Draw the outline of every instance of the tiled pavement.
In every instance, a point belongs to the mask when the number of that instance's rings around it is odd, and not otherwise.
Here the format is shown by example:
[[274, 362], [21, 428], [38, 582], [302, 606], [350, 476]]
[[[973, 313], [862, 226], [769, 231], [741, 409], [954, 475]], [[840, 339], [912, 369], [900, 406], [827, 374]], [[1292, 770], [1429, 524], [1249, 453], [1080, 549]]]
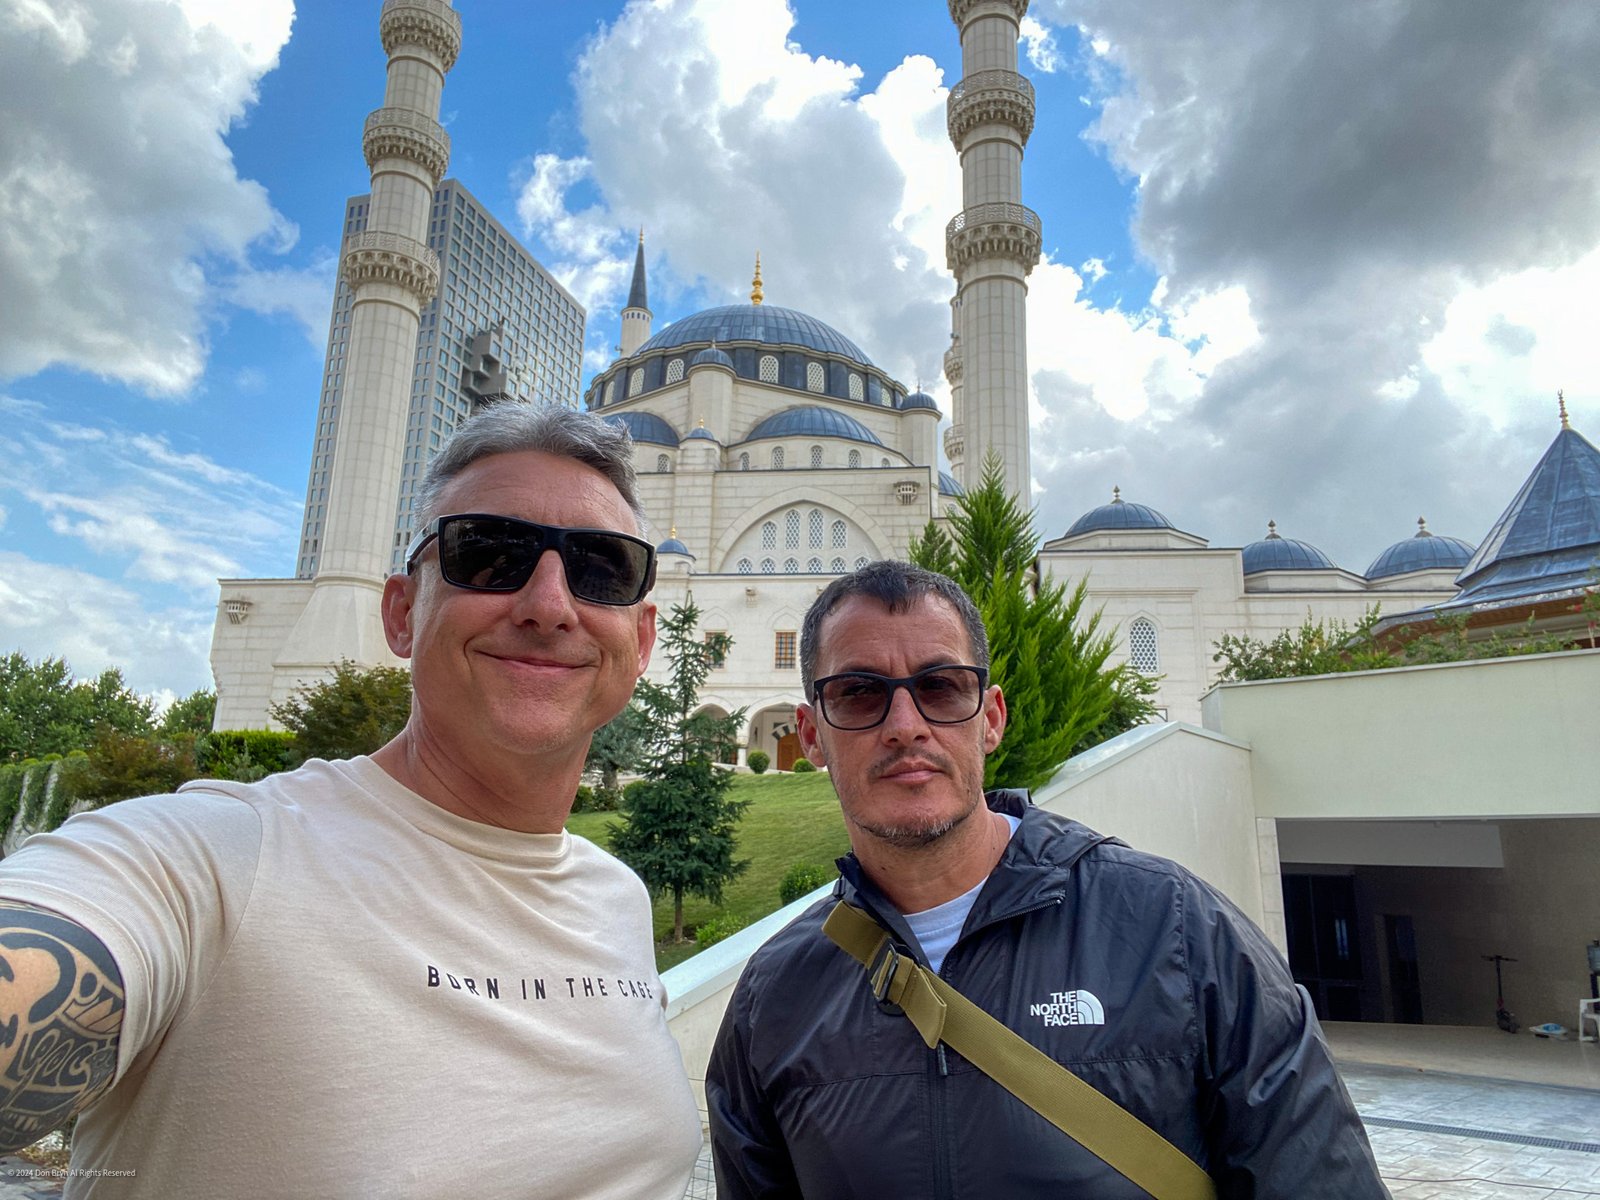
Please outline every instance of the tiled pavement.
[[[1396, 1200], [1600, 1200], [1600, 1047], [1538, 1043], [1524, 1036], [1511, 1037], [1496, 1030], [1445, 1030], [1432, 1027], [1330, 1026], [1328, 1032], [1348, 1087], [1365, 1122], [1383, 1176]], [[0, 1157], [0, 1200], [60, 1200], [60, 1179], [17, 1176], [18, 1160]], [[704, 1154], [689, 1188], [688, 1200], [714, 1200], [715, 1190]]]

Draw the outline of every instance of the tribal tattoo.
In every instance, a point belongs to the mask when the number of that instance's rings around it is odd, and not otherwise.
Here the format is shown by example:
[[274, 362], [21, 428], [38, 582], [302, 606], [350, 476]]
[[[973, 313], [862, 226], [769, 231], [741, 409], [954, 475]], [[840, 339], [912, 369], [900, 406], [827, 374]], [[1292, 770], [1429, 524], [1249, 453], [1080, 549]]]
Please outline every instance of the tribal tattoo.
[[98, 1099], [113, 1080], [124, 1006], [121, 974], [106, 947], [86, 929], [56, 914], [24, 904], [0, 900], [0, 1153], [31, 1144]]

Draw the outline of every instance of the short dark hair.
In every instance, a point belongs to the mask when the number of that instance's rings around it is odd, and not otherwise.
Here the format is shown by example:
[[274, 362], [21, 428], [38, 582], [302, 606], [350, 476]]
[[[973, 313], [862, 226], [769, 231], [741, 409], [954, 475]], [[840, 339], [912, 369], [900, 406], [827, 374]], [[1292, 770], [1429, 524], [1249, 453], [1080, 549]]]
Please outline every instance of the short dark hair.
[[800, 663], [803, 691], [808, 700], [812, 699], [821, 627], [826, 617], [843, 601], [853, 596], [867, 596], [884, 604], [893, 613], [904, 613], [922, 598], [930, 596], [943, 600], [955, 609], [967, 631], [973, 659], [971, 665], [988, 668], [989, 660], [987, 634], [981, 615], [964, 589], [949, 577], [903, 561], [880, 560], [836, 579], [817, 597], [804, 618], [800, 644]]
[[636, 518], [641, 534], [647, 529], [644, 511], [638, 496], [635, 471], [632, 462], [632, 441], [626, 427], [590, 413], [555, 404], [528, 404], [508, 400], [484, 409], [459, 426], [437, 455], [430, 460], [417, 489], [416, 518], [417, 529], [441, 514], [436, 509], [447, 483], [479, 459], [503, 453], [535, 451], [575, 460], [602, 473], [614, 486]]

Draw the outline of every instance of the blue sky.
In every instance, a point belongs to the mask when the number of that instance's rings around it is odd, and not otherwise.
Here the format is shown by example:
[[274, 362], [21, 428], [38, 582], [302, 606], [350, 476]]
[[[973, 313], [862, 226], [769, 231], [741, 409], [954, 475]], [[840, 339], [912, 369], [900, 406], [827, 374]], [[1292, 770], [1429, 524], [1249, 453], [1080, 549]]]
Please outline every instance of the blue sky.
[[[1425, 515], [1436, 532], [1479, 539], [1555, 432], [1556, 387], [1591, 440], [1600, 427], [1591, 299], [1600, 287], [1600, 8], [1568, 1], [1507, 12], [1493, 0], [1380, 0], [1340, 7], [1309, 0], [1036, 0], [1028, 12], [1023, 65], [1038, 89], [1038, 122], [1024, 164], [1024, 200], [1042, 215], [1048, 256], [1029, 281], [1035, 492], [1041, 531], [1054, 535], [1116, 486], [1221, 546], [1259, 538], [1269, 518], [1357, 572]], [[294, 5], [288, 0], [14, 0], [0, 7], [0, 596], [0, 648], [65, 656], [82, 675], [116, 664], [141, 691], [178, 695], [210, 683], [206, 660], [219, 576], [282, 576], [292, 569], [344, 197], [367, 190], [360, 121], [381, 102], [384, 74], [375, 0]], [[654, 3], [461, 0], [465, 47], [446, 84], [442, 115], [453, 139], [452, 171], [589, 306], [588, 373], [614, 344], [636, 228], [646, 228], [656, 324], [745, 297], [756, 250], [762, 251], [769, 299], [833, 323], [889, 371], [946, 399], [938, 367], [949, 337], [943, 225], [960, 207], [958, 166], [943, 132], [944, 90], [960, 73], [957, 35], [940, 0], [658, 0]]]

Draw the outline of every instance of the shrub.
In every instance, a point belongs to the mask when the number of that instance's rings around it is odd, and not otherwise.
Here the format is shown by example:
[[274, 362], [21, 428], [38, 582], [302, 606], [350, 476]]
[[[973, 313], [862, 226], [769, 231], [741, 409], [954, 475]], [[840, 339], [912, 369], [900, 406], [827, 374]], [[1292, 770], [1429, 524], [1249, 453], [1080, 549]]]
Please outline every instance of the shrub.
[[712, 945], [723, 940], [749, 925], [749, 918], [728, 914], [720, 914], [699, 924], [695, 930], [694, 939], [695, 943], [703, 947]]
[[75, 800], [88, 799], [97, 807], [131, 797], [169, 793], [201, 775], [196, 761], [194, 737], [185, 734], [171, 739], [130, 735], [103, 728], [80, 765], [74, 764], [70, 772], [64, 770], [52, 801], [52, 815], [58, 808], [62, 814]]
[[770, 756], [762, 750], [756, 749], [750, 751], [747, 756], [747, 763], [752, 772], [756, 774], [763, 774], [768, 770], [770, 763]]
[[233, 730], [212, 732], [200, 738], [196, 744], [196, 756], [199, 769], [205, 776], [242, 782], [253, 782], [272, 774], [291, 769], [299, 764], [302, 758], [297, 748], [295, 736], [290, 732], [269, 730]]
[[620, 789], [607, 788], [603, 785], [593, 787], [579, 784], [572, 812], [613, 812], [619, 810], [623, 798]]
[[621, 790], [623, 809], [631, 809], [636, 797], [649, 786], [650, 781], [645, 779], [637, 779], [623, 786]]
[[797, 863], [790, 867], [780, 882], [779, 889], [780, 902], [786, 905], [829, 883], [837, 876], [833, 869], [810, 863]]
[[795, 773], [803, 773], [814, 772], [817, 770], [816, 766], [803, 756], [796, 759], [792, 766], [791, 770]]

